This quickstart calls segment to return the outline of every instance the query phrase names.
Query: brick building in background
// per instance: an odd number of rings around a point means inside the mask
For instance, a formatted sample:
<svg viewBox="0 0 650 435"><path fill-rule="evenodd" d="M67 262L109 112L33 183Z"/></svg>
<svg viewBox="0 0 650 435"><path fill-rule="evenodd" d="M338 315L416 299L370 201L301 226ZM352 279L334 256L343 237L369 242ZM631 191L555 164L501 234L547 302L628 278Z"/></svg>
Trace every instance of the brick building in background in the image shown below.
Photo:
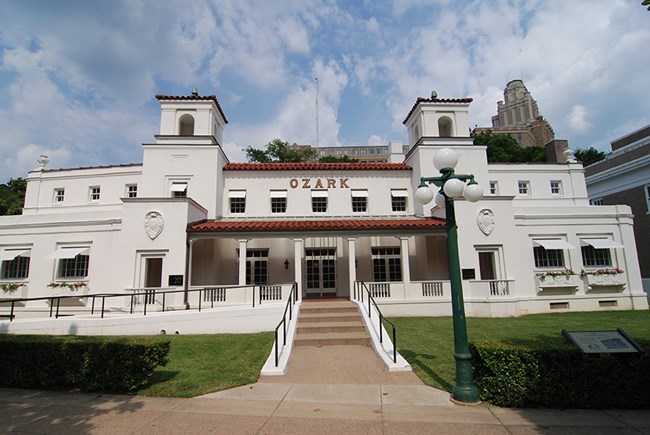
<svg viewBox="0 0 650 435"><path fill-rule="evenodd" d="M591 204L598 205L605 205L624 204L631 207L634 218L634 230L643 284L645 291L650 294L650 250L648 246L650 242L650 124L611 142L612 153L605 159L585 168L586 183Z"/></svg>

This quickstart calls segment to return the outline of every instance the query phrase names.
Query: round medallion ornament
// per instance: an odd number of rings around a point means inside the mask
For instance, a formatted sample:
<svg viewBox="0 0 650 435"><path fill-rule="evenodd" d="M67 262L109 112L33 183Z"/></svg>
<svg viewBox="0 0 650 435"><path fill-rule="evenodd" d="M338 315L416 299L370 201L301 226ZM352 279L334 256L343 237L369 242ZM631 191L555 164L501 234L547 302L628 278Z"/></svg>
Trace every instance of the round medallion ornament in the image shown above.
<svg viewBox="0 0 650 435"><path fill-rule="evenodd" d="M477 218L477 224L479 228L485 235L489 235L493 231L495 223L494 215L492 211L488 209L483 209L478 212Z"/></svg>
<svg viewBox="0 0 650 435"><path fill-rule="evenodd" d="M152 211L147 213L145 217L145 230L149 238L153 240L160 235L164 227L164 221L162 215L158 212Z"/></svg>

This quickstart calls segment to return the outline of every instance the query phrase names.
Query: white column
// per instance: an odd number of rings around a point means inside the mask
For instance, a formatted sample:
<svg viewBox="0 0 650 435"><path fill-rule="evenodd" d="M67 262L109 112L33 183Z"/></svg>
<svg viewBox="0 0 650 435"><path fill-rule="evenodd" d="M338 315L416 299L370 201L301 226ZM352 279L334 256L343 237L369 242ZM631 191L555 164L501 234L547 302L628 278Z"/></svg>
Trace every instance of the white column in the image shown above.
<svg viewBox="0 0 650 435"><path fill-rule="evenodd" d="M238 284L241 286L246 285L246 257L247 243L248 239L239 239L239 280Z"/></svg>
<svg viewBox="0 0 650 435"><path fill-rule="evenodd" d="M294 268L295 272L294 279L297 284L298 296L299 300L302 300L303 294L302 269L302 255L303 251L302 246L303 239L293 239L294 243Z"/></svg>
<svg viewBox="0 0 650 435"><path fill-rule="evenodd" d="M348 248L349 286L349 295L351 299L354 295L354 287L356 280L356 238L352 237L347 238L348 242Z"/></svg>
<svg viewBox="0 0 650 435"><path fill-rule="evenodd" d="M186 280L187 282L187 288L191 287L192 283L192 271L193 247L195 240L190 239L189 241L188 258L188 268Z"/></svg>
<svg viewBox="0 0 650 435"><path fill-rule="evenodd" d="M410 275L409 256L409 247L408 242L411 237L399 237L401 244L401 254L402 274L403 282L406 287L410 283L411 279Z"/></svg>

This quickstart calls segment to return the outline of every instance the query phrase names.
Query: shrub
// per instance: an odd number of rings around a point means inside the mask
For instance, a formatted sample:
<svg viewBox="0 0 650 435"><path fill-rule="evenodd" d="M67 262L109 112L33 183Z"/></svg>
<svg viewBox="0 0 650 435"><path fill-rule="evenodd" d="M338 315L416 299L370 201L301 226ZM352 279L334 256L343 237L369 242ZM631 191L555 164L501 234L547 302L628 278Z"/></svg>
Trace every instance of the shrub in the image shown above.
<svg viewBox="0 0 650 435"><path fill-rule="evenodd" d="M580 350L564 343L542 343L538 345L522 346L490 341L472 342L470 347L474 360L475 382L480 394L481 400L498 406L511 407L590 408L607 409L618 408L641 409L650 408L650 357L646 354L585 354Z"/></svg>
<svg viewBox="0 0 650 435"><path fill-rule="evenodd" d="M28 336L1 336L0 341L0 354L2 358L0 374L0 387L25 388L64 389L76 388L87 391L131 392L145 386L155 367L166 364L171 341L153 340L141 341L137 339L116 337L72 337Z"/></svg>

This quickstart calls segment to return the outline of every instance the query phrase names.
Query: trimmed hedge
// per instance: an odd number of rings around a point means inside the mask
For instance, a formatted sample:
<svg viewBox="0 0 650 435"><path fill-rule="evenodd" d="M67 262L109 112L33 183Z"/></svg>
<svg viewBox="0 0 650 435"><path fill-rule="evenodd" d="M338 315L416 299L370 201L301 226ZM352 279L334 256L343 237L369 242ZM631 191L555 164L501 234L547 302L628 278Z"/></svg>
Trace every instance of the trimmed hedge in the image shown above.
<svg viewBox="0 0 650 435"><path fill-rule="evenodd" d="M474 360L474 376L481 400L498 406L509 407L588 408L607 409L650 409L650 356L646 354L606 354L588 355L566 343L542 343L530 346L520 346L491 341L480 341L469 344ZM648 348L648 343L642 343L643 348Z"/></svg>
<svg viewBox="0 0 650 435"><path fill-rule="evenodd" d="M170 347L170 341L156 340L142 340L120 337L24 336L2 335L0 339L0 386L14 388L73 389L96 392L132 392L146 385L156 366L167 364L167 357Z"/></svg>

